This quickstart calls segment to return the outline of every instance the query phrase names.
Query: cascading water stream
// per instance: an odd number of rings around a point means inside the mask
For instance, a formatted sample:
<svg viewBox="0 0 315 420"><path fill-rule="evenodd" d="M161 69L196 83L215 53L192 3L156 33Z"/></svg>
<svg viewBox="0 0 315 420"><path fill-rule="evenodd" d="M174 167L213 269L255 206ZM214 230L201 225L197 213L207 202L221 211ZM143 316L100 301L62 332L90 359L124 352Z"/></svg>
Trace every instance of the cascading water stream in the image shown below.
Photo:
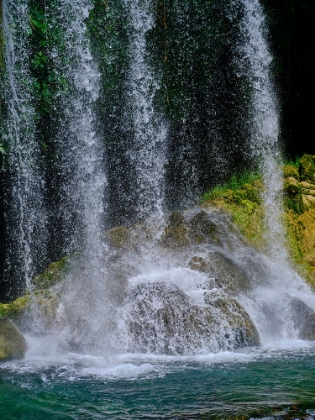
<svg viewBox="0 0 315 420"><path fill-rule="evenodd" d="M104 151L99 130L98 111L101 82L97 62L91 51L86 21L93 7L92 0L59 1L45 10L62 33L60 44L50 48L48 52L58 74L64 77L66 84L65 92L58 92L56 104L56 172L59 178L59 211L61 235L66 238L68 254L78 251L63 282L58 285L59 312L55 316L53 328L54 339L63 351L86 353L102 356L121 352L178 355L194 355L253 346L273 340L306 338L314 318L308 312L314 305L314 299L309 290L287 264L281 221L281 181L278 158L278 117L269 68L271 59L263 33L264 17L259 1L233 0L232 4L241 10L240 30L242 42L236 46L240 60L236 65L236 71L241 72L252 93L249 119L252 154L260 164L266 187L263 197L266 209L267 237L270 256L261 255L245 245L226 216L215 209L187 211L183 214L173 213L164 227L164 202L167 125L157 111L155 102L161 79L154 73L146 40L154 26L153 5L151 1L123 0L123 6L129 16L127 46L129 65L125 83L127 103L121 104L125 118L125 133L130 133L125 152L135 175L130 181L139 223L131 228L117 227L106 233L107 243L103 237L106 184ZM20 211L28 208L28 195ZM22 108L15 113L20 117L24 113ZM144 222L149 219L154 222L148 227ZM30 123L35 122L31 112ZM30 163L35 168L35 160Z"/></svg>
<svg viewBox="0 0 315 420"><path fill-rule="evenodd" d="M249 1L244 0L233 2L234 8L243 7L243 16L239 23L242 40L239 50L242 58L238 64L245 73L251 92L251 104L248 124L251 128L251 137L249 146L253 156L258 163L264 179L265 190L262 197L264 202L266 213L266 238L269 255L283 263L287 260L287 256L284 235L284 227L280 217L283 212L282 195L282 184L281 161L279 142L279 113L276 95L271 75L271 69L272 57L266 41L266 27L264 13L261 5L258 0Z"/></svg>
<svg viewBox="0 0 315 420"><path fill-rule="evenodd" d="M68 252L78 251L79 255L73 265L71 273L67 276L63 296L63 300L69 325L78 325L82 349L87 341L92 342L98 334L97 332L110 317L111 306L108 301L108 290L106 280L106 266L104 262L106 247L103 236L106 190L107 181L105 171L104 152L97 126L96 113L96 103L99 97L100 79L97 63L90 50L86 21L93 6L91 0L59 1L54 15L55 22L62 28L63 33L64 57L58 62L58 56L63 53L56 48L50 51L52 58L57 58L57 69L64 77L68 86L67 91L59 96L60 111L59 132L55 140L58 146L61 162L60 167L62 182L60 202L60 214L64 222L63 236L68 236Z"/></svg>
<svg viewBox="0 0 315 420"><path fill-rule="evenodd" d="M127 151L136 173L135 188L137 219L142 220L152 216L162 221L164 201L165 154L166 147L167 127L162 118L155 110L154 103L156 92L160 88L159 84L158 75L154 74L149 63L149 55L147 47L146 38L154 23L154 18L153 14L154 6L151 0L124 0L124 4L130 14L130 42L129 49L130 65L126 98L128 102L127 107L128 119L131 115L132 134L133 138L131 149Z"/></svg>
<svg viewBox="0 0 315 420"><path fill-rule="evenodd" d="M265 238L272 280L265 285L257 284L257 288L252 295L253 299L249 306L245 305L256 325L260 325L260 332L264 341L279 339L293 339L297 334L292 317L291 304L291 298L301 292L301 299L312 307L315 303L312 298L308 299L308 289L298 275L289 266L285 240L285 228L282 222L283 206L282 193L283 187L282 182L281 161L279 141L279 117L277 99L271 75L271 69L272 57L266 41L266 26L264 12L259 0L242 0L231 3L235 10L240 10L242 17L239 21L241 40L237 46L238 60L235 67L245 76L251 93L248 123L251 135L249 146L252 156L257 163L263 176L264 186L262 197L265 213L265 223L266 229ZM258 314L262 311L269 312L268 321L261 324Z"/></svg>
<svg viewBox="0 0 315 420"><path fill-rule="evenodd" d="M12 269L18 276L16 289L31 289L33 277L36 273L36 265L45 259L46 233L46 214L43 202L45 185L41 170L41 160L39 146L36 141L36 118L33 95L34 87L34 81L31 76L29 59L30 47L28 40L29 24L29 10L27 1L5 0L3 4L3 26L5 38L5 60L7 75L7 80L5 93L7 105L7 116L5 126L5 139L9 148L9 166L12 176L10 196L10 204L9 217L13 224L10 228L9 236L11 240L11 254L8 260L8 272L12 277Z"/></svg>
<svg viewBox="0 0 315 420"><path fill-rule="evenodd" d="M59 100L61 116L59 126L59 133L56 138L61 158L61 168L63 181L60 214L67 218L65 235L69 235L72 239L69 247L71 251L83 248L91 260L99 261L103 246L101 241L102 221L104 210L104 202L106 179L104 171L103 152L99 135L96 131L95 104L99 95L99 81L100 75L95 61L91 53L87 36L85 22L92 7L91 1L61 1L57 8L57 22L63 30L66 55L57 68L66 80L68 87L66 92L62 94ZM61 54L57 49L50 52L53 58Z"/></svg>

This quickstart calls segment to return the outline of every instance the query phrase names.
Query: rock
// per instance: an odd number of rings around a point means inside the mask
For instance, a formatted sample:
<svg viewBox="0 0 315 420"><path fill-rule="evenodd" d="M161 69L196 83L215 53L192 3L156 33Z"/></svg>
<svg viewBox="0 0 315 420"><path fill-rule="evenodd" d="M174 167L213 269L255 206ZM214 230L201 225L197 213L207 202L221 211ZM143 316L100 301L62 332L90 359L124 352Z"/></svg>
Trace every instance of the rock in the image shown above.
<svg viewBox="0 0 315 420"><path fill-rule="evenodd" d="M300 184L296 179L292 177L289 177L285 179L284 183L285 203L287 208L292 210L296 212L297 214L301 214L304 210L305 202L304 198L302 195L302 188Z"/></svg>
<svg viewBox="0 0 315 420"><path fill-rule="evenodd" d="M315 312L302 301L297 298L293 298L290 305L291 306L292 316L294 326L299 332L299 338L303 340L315 340Z"/></svg>
<svg viewBox="0 0 315 420"><path fill-rule="evenodd" d="M16 358L20 358L24 357L26 350L26 344L25 340L23 336L17 329L14 324L10 320L1 318L0 321L0 361Z"/></svg>
<svg viewBox="0 0 315 420"><path fill-rule="evenodd" d="M173 284L159 283L138 284L128 295L124 309L125 321L130 340L129 351L133 352L175 355L185 355L203 353L224 350L233 350L238 348L259 345L259 337L257 331L245 310L233 299L226 297L220 297L210 294L205 294L205 304L201 306L191 303L189 297Z"/></svg>
<svg viewBox="0 0 315 420"><path fill-rule="evenodd" d="M0 316L13 319L19 326L28 320L32 316L40 317L41 322L45 328L51 328L55 322L60 301L57 291L41 290L43 291L36 291L34 295L26 294L8 304L0 304Z"/></svg>
<svg viewBox="0 0 315 420"><path fill-rule="evenodd" d="M189 230L189 236L192 242L192 243L196 244L210 242L217 245L222 245L220 238L220 234L219 229L215 222L211 220L206 212L201 210L194 215L188 222Z"/></svg>
<svg viewBox="0 0 315 420"><path fill-rule="evenodd" d="M62 259L49 265L46 271L42 273L35 277L33 281L33 285L38 289L47 289L60 282L61 282L69 271L70 263L70 257L63 257Z"/></svg>
<svg viewBox="0 0 315 420"><path fill-rule="evenodd" d="M284 178L292 177L298 180L300 179L300 176L298 170L295 166L291 165L285 165L283 168L283 174Z"/></svg>
<svg viewBox="0 0 315 420"><path fill-rule="evenodd" d="M223 287L230 292L237 293L241 291L246 292L251 289L251 282L249 277L243 268L239 266L229 258L219 252L210 252L207 258L193 256L189 262L189 267L194 270L208 274L210 277L214 277L216 282L219 287Z"/></svg>
<svg viewBox="0 0 315 420"><path fill-rule="evenodd" d="M119 226L113 228L107 232L106 233L106 237L110 246L114 248L123 248L127 247L130 243L130 230L127 228L123 226Z"/></svg>
<svg viewBox="0 0 315 420"><path fill-rule="evenodd" d="M300 177L301 181L305 181L309 180L310 181L314 181L315 169L314 158L315 157L310 155L304 154L306 155L303 155L300 161L299 168Z"/></svg>
<svg viewBox="0 0 315 420"><path fill-rule="evenodd" d="M175 212L175 213L171 214L169 218L169 223L165 228L163 233L161 237L161 244L166 247L171 248L185 247L185 246L189 245L189 241L188 230L185 224L185 220L183 216L179 213Z"/></svg>

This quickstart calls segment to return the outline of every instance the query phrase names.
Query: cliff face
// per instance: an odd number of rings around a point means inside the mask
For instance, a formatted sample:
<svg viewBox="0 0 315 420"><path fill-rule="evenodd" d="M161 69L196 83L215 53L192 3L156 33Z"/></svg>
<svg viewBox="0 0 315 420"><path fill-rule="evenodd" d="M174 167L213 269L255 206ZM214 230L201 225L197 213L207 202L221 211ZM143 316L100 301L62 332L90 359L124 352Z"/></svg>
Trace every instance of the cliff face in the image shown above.
<svg viewBox="0 0 315 420"><path fill-rule="evenodd" d="M305 155L293 164L288 164L283 167L284 187L283 193L284 199L284 226L286 230L287 246L292 263L297 271L315 288L315 156ZM259 176L248 176L240 179L206 193L203 198L202 206L207 207L215 206L221 208L232 216L232 220L239 228L241 232L253 246L260 250L264 251L266 245L264 235L265 224L264 219L264 210L259 197L264 187Z"/></svg>
<svg viewBox="0 0 315 420"><path fill-rule="evenodd" d="M287 153L292 156L300 156L304 153L315 153L314 146L315 142L312 120L311 104L315 94L315 81L314 77L315 65L315 53L314 48L315 28L314 24L315 14L315 3L311 0L276 0L262 0L269 16L269 35L275 58L274 73L281 99L283 137Z"/></svg>

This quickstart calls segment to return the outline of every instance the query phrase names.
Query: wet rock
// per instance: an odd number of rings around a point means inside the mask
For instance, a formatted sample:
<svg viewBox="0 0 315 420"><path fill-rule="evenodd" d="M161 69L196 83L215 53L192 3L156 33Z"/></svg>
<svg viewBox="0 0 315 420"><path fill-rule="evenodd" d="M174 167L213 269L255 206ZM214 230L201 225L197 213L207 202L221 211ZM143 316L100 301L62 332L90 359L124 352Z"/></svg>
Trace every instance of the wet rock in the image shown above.
<svg viewBox="0 0 315 420"><path fill-rule="evenodd" d="M205 294L205 303L199 306L190 301L189 297L173 284L158 283L138 284L128 295L125 306L125 320L130 339L129 351L173 355L185 355L223 350L232 350L244 347L259 345L259 337L257 331L245 310L233 299L226 297L220 299L209 292Z"/></svg>
<svg viewBox="0 0 315 420"><path fill-rule="evenodd" d="M292 177L298 180L300 179L300 176L298 170L295 166L291 165L285 165L283 168L283 174L284 178Z"/></svg>
<svg viewBox="0 0 315 420"><path fill-rule="evenodd" d="M192 257L189 263L189 267L194 270L207 274L214 279L219 287L223 287L230 292L237 293L241 291L246 292L251 289L251 282L249 277L243 268L237 265L234 261L219 252L212 252L205 258L196 256Z"/></svg>
<svg viewBox="0 0 315 420"><path fill-rule="evenodd" d="M300 214L304 211L305 207L304 197L302 195L302 188L300 184L296 179L292 177L289 177L285 179L284 183L284 187L285 201L286 207L292 210L298 214Z"/></svg>
<svg viewBox="0 0 315 420"><path fill-rule="evenodd" d="M161 238L161 244L166 247L171 248L185 247L185 246L189 245L189 241L188 230L185 224L185 220L183 216L179 213L175 212L176 213L171 214L169 218L169 223L165 228Z"/></svg>
<svg viewBox="0 0 315 420"><path fill-rule="evenodd" d="M219 229L217 225L214 221L210 219L209 215L204 211L200 211L193 216L190 220L188 224L189 228L189 236L193 244L197 244L201 243L210 242L217 245L222 245L220 237L220 233Z"/></svg>
<svg viewBox="0 0 315 420"><path fill-rule="evenodd" d="M25 340L23 336L11 321L7 319L0 319L0 361L16 358L20 358L24 357L26 350L26 344Z"/></svg>
<svg viewBox="0 0 315 420"><path fill-rule="evenodd" d="M33 285L34 285L36 289L47 289L62 281L64 279L70 268L70 257L63 257L62 259L49 265L47 270L35 277L33 281Z"/></svg>
<svg viewBox="0 0 315 420"><path fill-rule="evenodd" d="M303 302L299 298L295 298L291 300L292 319L293 317L294 326L299 332L299 338L303 340L315 340L315 312Z"/></svg>
<svg viewBox="0 0 315 420"><path fill-rule="evenodd" d="M309 180L310 181L314 181L315 179L314 177L315 173L315 167L314 156L304 154L300 161L299 168L300 177L301 181L305 181Z"/></svg>
<svg viewBox="0 0 315 420"><path fill-rule="evenodd" d="M123 226L119 226L113 228L107 232L105 236L108 241L109 245L114 248L119 248L117 249L123 248L129 245L130 239L130 230L127 228Z"/></svg>

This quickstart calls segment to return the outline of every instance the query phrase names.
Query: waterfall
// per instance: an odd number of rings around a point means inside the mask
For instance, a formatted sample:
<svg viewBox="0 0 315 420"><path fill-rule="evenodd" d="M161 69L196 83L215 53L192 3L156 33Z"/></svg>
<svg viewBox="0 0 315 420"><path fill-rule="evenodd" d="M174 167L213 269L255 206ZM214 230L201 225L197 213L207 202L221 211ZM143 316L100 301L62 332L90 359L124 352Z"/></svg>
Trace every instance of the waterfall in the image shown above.
<svg viewBox="0 0 315 420"><path fill-rule="evenodd" d="M65 48L64 53L56 47L50 51L51 57L56 60L58 72L65 78L67 85L65 92L61 93L58 102L60 110L59 131L55 139L59 152L62 183L60 194L60 217L64 219L64 228L63 235L68 237L68 253L77 250L84 250L86 257L94 269L99 263L103 247L101 238L102 232L106 179L104 167L103 151L99 132L97 130L95 105L99 95L99 80L100 76L96 62L91 54L85 21L88 17L93 3L88 0L72 1L60 1L55 12L55 24L59 24L63 31L63 44Z"/></svg>
<svg viewBox="0 0 315 420"><path fill-rule="evenodd" d="M278 107L270 69L272 59L266 41L264 12L258 0L232 0L228 22L218 3L205 12L200 5L185 3L175 23L181 26L181 35L190 24L190 17L196 18L198 31L192 31L182 43L171 39L169 51L165 45L168 34L164 33L164 55L168 51L173 64L181 62L170 79L170 103L161 103L163 83L173 70L158 62L154 42L161 44L162 29L157 27L153 0L122 0L107 10L107 5L89 0L57 0L46 6L50 32L56 27L55 43L47 42L46 50L50 65L46 70L63 81L63 89L55 90L51 108L54 125L50 140L52 181L45 196L50 210L48 223L43 201L45 184L41 171L43 157L37 144L38 130L33 94L33 81L29 60L27 4L15 5L8 0L4 4L4 23L6 38L7 94L8 114L6 138L10 146L10 164L13 175L12 218L16 231L13 238L18 248L19 272L23 272L29 288L34 274L34 259L43 258L51 230L62 243L62 253L72 256L69 271L58 285L51 289L58 309L50 332L62 350L97 355L111 355L119 352L195 355L254 346L276 339L304 339L312 335L314 297L305 284L289 266L281 218L282 213ZM261 254L246 245L227 216L216 209L196 209L164 216L169 209L167 177L176 179L172 185L182 184L176 193L188 199L210 179L206 171L215 175L214 185L232 161L241 166L248 156L247 148L263 175L265 188L262 196L266 213L266 229L267 255ZM126 29L117 33L113 21L120 7L126 17ZM213 48L219 44L210 61L207 57L211 51L201 45L209 22L216 28L206 33ZM110 29L106 46L97 50L99 31L104 22L104 33ZM104 232L104 227L110 218L127 224ZM119 60L112 65L114 52L107 53L115 45L119 46ZM241 147L248 131L251 135L243 157ZM250 98L242 115L238 112L245 101L245 91ZM98 20L98 7L111 17ZM235 44L226 46L224 35L230 41L235 34ZM197 55L200 50L204 59L200 68ZM204 76L196 82L194 71ZM185 44L192 42L193 48L186 51ZM132 225L133 208L137 223ZM208 166L211 161L217 166L213 170ZM119 206L117 219L112 215ZM175 83L182 74L183 82ZM111 120L110 130L104 126ZM236 59L230 56L234 49Z"/></svg>
<svg viewBox="0 0 315 420"><path fill-rule="evenodd" d="M237 65L248 81L251 92L250 105L250 113L248 121L251 136L249 145L252 155L258 163L264 179L265 190L262 196L266 211L265 222L267 227L266 232L266 239L269 255L283 262L287 259L284 235L284 227L280 217L283 213L282 192L282 183L281 160L279 141L279 109L271 74L272 57L266 39L266 26L264 13L259 0L242 0L233 2L235 8L243 8L243 17L239 22L241 34L241 42L238 47L241 58Z"/></svg>
<svg viewBox="0 0 315 420"><path fill-rule="evenodd" d="M96 60L93 56L90 47L86 22L94 3L90 0L58 1L56 9L51 11L54 23L62 28L63 37L62 44L65 50L58 50L58 45L49 52L57 64L58 73L63 75L67 84L65 92L61 93L58 100L59 110L58 134L55 138L60 158L59 169L61 173L60 212L64 228L62 235L68 239L68 252L79 251L78 256L72 266L72 271L66 278L63 293L63 300L69 325L79 329L80 341L79 348L83 349L87 341L91 352L95 335L99 335L99 344L102 340L99 330L106 328L103 324L110 320L112 307L109 302L109 291L106 274L106 245L104 239L104 223L106 207L106 192L107 182L105 170L104 145L101 138L97 116L97 104L100 86L100 74Z"/></svg>
<svg viewBox="0 0 315 420"><path fill-rule="evenodd" d="M46 224L47 217L43 201L45 184L41 169L41 152L36 139L36 118L33 95L35 82L31 76L29 59L30 47L28 40L29 30L29 16L28 1L5 0L3 4L3 25L5 40L5 60L7 75L5 93L7 108L7 114L4 137L9 149L9 169L11 177L11 188L9 192L10 206L8 217L11 223L9 227L10 247L10 256L8 260L8 270L9 276L17 277L15 288L19 290L30 289L32 285L32 279L36 273L36 269L45 258L45 245L47 237Z"/></svg>
<svg viewBox="0 0 315 420"><path fill-rule="evenodd" d="M135 168L135 189L137 218L141 220L150 216L154 216L161 220L163 213L164 199L165 151L166 147L167 127L162 118L156 111L154 101L156 93L160 87L158 74L154 74L149 62L149 56L146 39L154 23L153 11L155 6L151 0L124 0L124 4L130 13L130 38L129 53L130 65L128 77L126 99L127 103L126 112L126 119L131 119L132 146L127 152L132 163Z"/></svg>

